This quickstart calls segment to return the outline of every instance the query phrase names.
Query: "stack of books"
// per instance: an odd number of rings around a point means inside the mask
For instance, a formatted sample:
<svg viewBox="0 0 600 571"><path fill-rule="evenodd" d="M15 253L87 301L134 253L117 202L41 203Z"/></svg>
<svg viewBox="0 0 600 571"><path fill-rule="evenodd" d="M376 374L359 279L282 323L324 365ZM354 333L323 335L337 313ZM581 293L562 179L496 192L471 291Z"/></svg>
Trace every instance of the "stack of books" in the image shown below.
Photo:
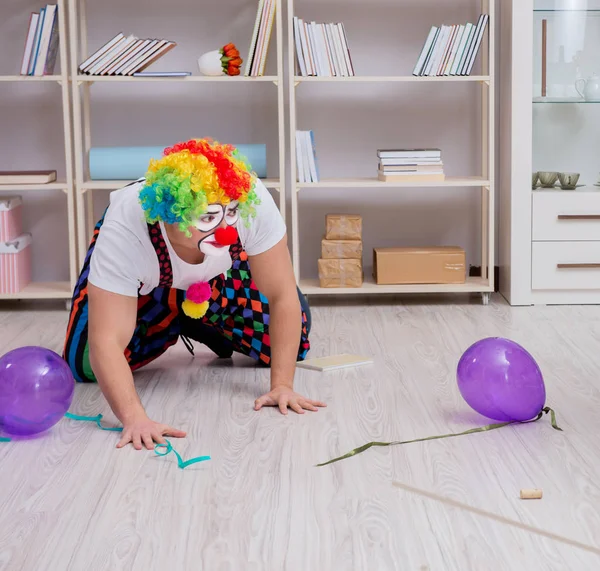
<svg viewBox="0 0 600 571"><path fill-rule="evenodd" d="M296 131L296 151L297 165L298 181L304 183L319 182L319 172L316 154L316 149L313 131Z"/></svg>
<svg viewBox="0 0 600 571"><path fill-rule="evenodd" d="M142 71L176 46L175 42L166 40L152 39L139 39L133 35L126 37L120 32L82 63L78 66L80 73L89 75L124 76L132 76Z"/></svg>
<svg viewBox="0 0 600 571"><path fill-rule="evenodd" d="M489 20L489 15L481 14L476 25L469 23L462 25L443 25L439 27L433 26L430 31L413 72L413 76L466 76L470 75L479 52L484 33Z"/></svg>
<svg viewBox="0 0 600 571"><path fill-rule="evenodd" d="M306 22L294 16L294 34L298 67L301 75L307 76L346 77L355 75L344 26L340 23L318 24L314 22Z"/></svg>
<svg viewBox="0 0 600 571"><path fill-rule="evenodd" d="M269 45L272 32L277 0L259 0L258 8L251 43L244 73L245 76L255 77L264 75Z"/></svg>
<svg viewBox="0 0 600 571"><path fill-rule="evenodd" d="M38 13L31 13L20 74L40 76L53 74L57 58L59 45L58 10L57 5L48 5Z"/></svg>
<svg viewBox="0 0 600 571"><path fill-rule="evenodd" d="M402 182L406 183L421 182L441 182L445 180L442 158L440 149L404 149L400 150L378 150L379 164L378 179L384 182Z"/></svg>

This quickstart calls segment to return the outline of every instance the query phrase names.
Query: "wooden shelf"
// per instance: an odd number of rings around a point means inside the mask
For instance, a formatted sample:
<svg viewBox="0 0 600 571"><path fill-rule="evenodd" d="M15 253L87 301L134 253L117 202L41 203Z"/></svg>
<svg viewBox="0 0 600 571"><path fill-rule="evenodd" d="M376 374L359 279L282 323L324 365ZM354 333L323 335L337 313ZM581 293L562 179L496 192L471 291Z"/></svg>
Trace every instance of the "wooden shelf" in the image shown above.
<svg viewBox="0 0 600 571"><path fill-rule="evenodd" d="M447 177L445 181L431 182L386 182L380 181L376 178L352 178L326 179L316 183L295 183L297 188L377 188L381 187L386 188L411 187L485 187L490 185L490 181L482 177Z"/></svg>
<svg viewBox="0 0 600 571"><path fill-rule="evenodd" d="M0 300L38 299L70 299L72 296L72 289L69 282L33 282L20 292L15 294L0 294Z"/></svg>
<svg viewBox="0 0 600 571"><path fill-rule="evenodd" d="M53 82L51 81L62 82L63 80L63 76L59 75L33 76L9 75L0 76L0 82Z"/></svg>
<svg viewBox="0 0 600 571"><path fill-rule="evenodd" d="M79 188L83 190L84 192L90 190L116 190L124 187L132 182L131 180L85 180ZM261 179L267 188L275 189L279 191L281 187L281 182L277 179Z"/></svg>
<svg viewBox="0 0 600 571"><path fill-rule="evenodd" d="M411 76L354 76L350 77L304 76L295 76L294 80L299 83L346 82L351 83L388 82L392 83L397 82L424 83L435 82L471 82L475 83L482 82L489 82L491 77L487 75L479 76L445 76L423 77L409 75Z"/></svg>
<svg viewBox="0 0 600 571"><path fill-rule="evenodd" d="M468 278L465 284L421 284L399 285L377 285L371 276L366 276L362 288L321 288L318 279L313 279L301 280L299 284L300 290L306 295L368 295L391 294L430 293L490 293L494 291L486 279L478 278Z"/></svg>
<svg viewBox="0 0 600 571"><path fill-rule="evenodd" d="M157 77L113 76L100 76L78 75L77 81L85 83L108 82L145 82L149 81L154 82L219 82L217 83L226 82L236 83L251 82L278 82L278 76L263 76L257 77L235 76L205 76L195 75L180 77Z"/></svg>
<svg viewBox="0 0 600 571"><path fill-rule="evenodd" d="M67 183L63 181L54 181L56 182L41 184L0 184L0 192L23 192L32 191L55 190L67 191L69 187Z"/></svg>

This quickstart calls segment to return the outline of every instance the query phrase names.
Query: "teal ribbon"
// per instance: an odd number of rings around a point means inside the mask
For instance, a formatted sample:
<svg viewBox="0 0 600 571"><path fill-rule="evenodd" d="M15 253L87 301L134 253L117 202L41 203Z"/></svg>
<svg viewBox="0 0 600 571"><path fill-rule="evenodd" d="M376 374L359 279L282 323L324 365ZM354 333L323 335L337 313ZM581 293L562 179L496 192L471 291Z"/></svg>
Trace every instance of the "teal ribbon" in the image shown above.
<svg viewBox="0 0 600 571"><path fill-rule="evenodd" d="M0 442L10 442L11 440L10 438L0 437Z"/></svg>
<svg viewBox="0 0 600 571"><path fill-rule="evenodd" d="M172 452L176 456L179 468L183 469L191 465L211 459L210 456L195 457L188 460L184 461L177 451L173 447L167 439L165 444L156 444L154 450L158 456L165 456ZM123 427L106 427L102 425L101 421L103 417L101 414L91 417L77 415L66 412L65 417L72 420L81 421L94 422L102 430L106 431L119 432L123 431Z"/></svg>
<svg viewBox="0 0 600 571"><path fill-rule="evenodd" d="M370 442L352 450L346 454L323 463L317 464L317 467L325 466L351 457L361 453L373 447L384 447L407 444L454 437L489 431L516 424L525 424L538 421L542 418L544 414L550 414L551 418L551 425L556 430L563 431L557 424L555 411L548 407L544 407L537 417L528 421L514 421L490 424L485 426L467 430L460 433L455 433L433 436L406 441L380 442Z"/></svg>

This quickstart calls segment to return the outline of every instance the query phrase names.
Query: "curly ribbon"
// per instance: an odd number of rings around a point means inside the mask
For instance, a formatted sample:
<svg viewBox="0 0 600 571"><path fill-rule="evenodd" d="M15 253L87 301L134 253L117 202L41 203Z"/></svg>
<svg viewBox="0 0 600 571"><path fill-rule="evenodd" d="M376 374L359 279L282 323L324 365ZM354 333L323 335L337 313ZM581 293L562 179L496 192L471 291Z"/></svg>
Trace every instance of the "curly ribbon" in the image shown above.
<svg viewBox="0 0 600 571"><path fill-rule="evenodd" d="M172 452L176 455L179 469L183 469L194 464L211 459L210 456L203 456L191 458L190 460L184 461L177 451L173 447L167 439L166 444L156 444L154 450L158 456L165 456ZM101 424L102 417L101 413L96 416L90 417L77 415L66 412L65 417L72 420L80 421L95 422L99 429L106 431L119 432L123 431L123 427L106 427Z"/></svg>
<svg viewBox="0 0 600 571"><path fill-rule="evenodd" d="M537 417L528 421L514 421L490 424L485 426L467 430L460 433L455 433L433 436L406 441L380 442L371 442L354 449L346 454L323 463L317 464L317 467L325 466L346 459L364 452L372 447L384 447L407 444L454 437L489 431L515 424L525 424L538 421L542 418L544 414L551 414L551 425L556 430L563 431L557 424L555 411L548 407L544 407Z"/></svg>

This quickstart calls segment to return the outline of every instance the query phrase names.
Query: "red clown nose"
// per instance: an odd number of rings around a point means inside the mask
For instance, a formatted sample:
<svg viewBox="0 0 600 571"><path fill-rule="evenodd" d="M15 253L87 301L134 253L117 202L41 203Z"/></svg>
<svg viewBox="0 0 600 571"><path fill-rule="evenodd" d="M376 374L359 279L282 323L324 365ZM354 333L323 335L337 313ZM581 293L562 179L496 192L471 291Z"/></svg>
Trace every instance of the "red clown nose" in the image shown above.
<svg viewBox="0 0 600 571"><path fill-rule="evenodd" d="M236 243L238 239L238 233L234 226L228 226L224 228L218 228L214 234L216 241L220 244L224 246L232 245Z"/></svg>

